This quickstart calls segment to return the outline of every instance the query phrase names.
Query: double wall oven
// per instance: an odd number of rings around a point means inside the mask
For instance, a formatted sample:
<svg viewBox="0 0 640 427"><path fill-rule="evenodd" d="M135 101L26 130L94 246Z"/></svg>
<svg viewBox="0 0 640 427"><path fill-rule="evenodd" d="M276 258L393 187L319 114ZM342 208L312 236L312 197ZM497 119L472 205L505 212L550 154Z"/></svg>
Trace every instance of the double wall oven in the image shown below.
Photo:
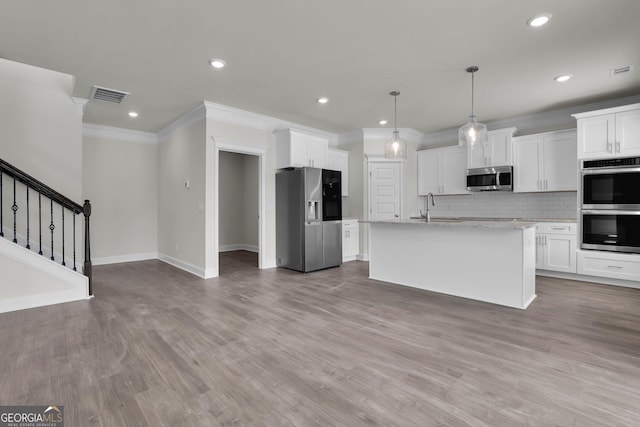
<svg viewBox="0 0 640 427"><path fill-rule="evenodd" d="M581 248L585 249L635 253L640 253L640 157L594 160L586 160L582 162L581 175L581 209L580 214L581 236Z"/></svg>

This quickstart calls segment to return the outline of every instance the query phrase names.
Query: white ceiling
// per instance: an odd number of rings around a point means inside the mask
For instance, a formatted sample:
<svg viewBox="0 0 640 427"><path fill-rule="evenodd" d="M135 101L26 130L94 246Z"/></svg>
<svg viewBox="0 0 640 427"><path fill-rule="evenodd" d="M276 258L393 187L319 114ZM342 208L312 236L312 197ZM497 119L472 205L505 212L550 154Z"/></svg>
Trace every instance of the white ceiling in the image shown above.
<svg viewBox="0 0 640 427"><path fill-rule="evenodd" d="M0 57L77 76L74 96L88 98L92 84L132 92L121 106L94 100L86 106L84 122L156 132L204 100L263 114L336 133L378 126L378 119L388 118L393 125L393 98L387 93L398 89L398 127L411 127L426 133L464 124L470 109L470 76L464 71L469 64L481 67L476 76L476 111L481 122L640 94L640 0L397 0L190 0L182 2L171 0L84 0L40 1L4 1L0 18ZM548 25L535 30L525 25L527 18L546 11L554 16ZM632 64L637 68L631 74L611 79L609 69ZM216 71L207 64L212 57L224 58L228 66ZM575 78L564 84L555 83L553 77L570 72ZM325 106L315 102L320 95L331 99ZM126 116L129 110L139 111L137 120Z"/></svg>

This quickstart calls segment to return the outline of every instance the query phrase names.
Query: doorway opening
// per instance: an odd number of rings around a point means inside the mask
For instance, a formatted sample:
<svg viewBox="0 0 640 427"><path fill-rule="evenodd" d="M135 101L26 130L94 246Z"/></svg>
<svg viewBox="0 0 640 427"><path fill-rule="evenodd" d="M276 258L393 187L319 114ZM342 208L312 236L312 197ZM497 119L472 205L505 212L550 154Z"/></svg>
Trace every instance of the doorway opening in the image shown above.
<svg viewBox="0 0 640 427"><path fill-rule="evenodd" d="M260 155L220 149L218 166L218 253L219 275L223 276L238 272L256 269L260 268L261 253L260 222L261 200L261 168Z"/></svg>

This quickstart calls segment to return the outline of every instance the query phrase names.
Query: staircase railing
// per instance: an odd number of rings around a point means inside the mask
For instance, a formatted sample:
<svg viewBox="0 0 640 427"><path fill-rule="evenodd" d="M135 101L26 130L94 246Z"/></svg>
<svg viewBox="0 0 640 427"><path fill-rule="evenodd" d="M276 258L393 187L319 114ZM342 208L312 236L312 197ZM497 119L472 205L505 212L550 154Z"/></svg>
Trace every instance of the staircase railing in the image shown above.
<svg viewBox="0 0 640 427"><path fill-rule="evenodd" d="M85 200L83 206L77 203L3 160L0 158L0 236L5 236L5 203L9 203L11 213L7 212L12 218L12 226L8 231L12 238L6 237L18 245L23 242L27 249L35 251L32 247L32 238L31 222L36 216L33 211L31 197L32 191L37 200L38 240L37 238L38 254L49 257L53 261L59 256L62 265L77 271L76 252L77 247L76 228L76 216L80 214L84 215L84 253L83 274L89 278L89 295L93 295L92 288L92 268L90 252L90 230L89 221L91 213L91 205L89 200ZM65 227L65 211L72 213L72 260L72 266L67 266L66 251L67 247ZM43 220L49 223L45 226L49 230L50 240L46 235L47 241L43 247ZM18 219L18 213L24 207L25 216ZM5 187L8 183L11 188L9 194L5 194ZM60 241L55 246L54 239L57 235ZM61 231L53 232L61 225ZM17 183L22 184L18 188ZM43 217L43 206L45 210Z"/></svg>

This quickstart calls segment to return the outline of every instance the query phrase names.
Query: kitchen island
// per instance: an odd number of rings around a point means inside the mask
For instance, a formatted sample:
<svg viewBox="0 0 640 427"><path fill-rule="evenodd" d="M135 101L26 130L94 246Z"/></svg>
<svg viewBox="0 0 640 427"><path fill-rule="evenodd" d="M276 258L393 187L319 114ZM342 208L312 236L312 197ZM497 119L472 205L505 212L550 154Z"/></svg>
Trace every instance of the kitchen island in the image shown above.
<svg viewBox="0 0 640 427"><path fill-rule="evenodd" d="M525 309L535 298L535 223L516 221L455 221L435 220L428 222L421 220L398 220L394 221L360 221L369 225L369 277L378 280L516 308Z"/></svg>

